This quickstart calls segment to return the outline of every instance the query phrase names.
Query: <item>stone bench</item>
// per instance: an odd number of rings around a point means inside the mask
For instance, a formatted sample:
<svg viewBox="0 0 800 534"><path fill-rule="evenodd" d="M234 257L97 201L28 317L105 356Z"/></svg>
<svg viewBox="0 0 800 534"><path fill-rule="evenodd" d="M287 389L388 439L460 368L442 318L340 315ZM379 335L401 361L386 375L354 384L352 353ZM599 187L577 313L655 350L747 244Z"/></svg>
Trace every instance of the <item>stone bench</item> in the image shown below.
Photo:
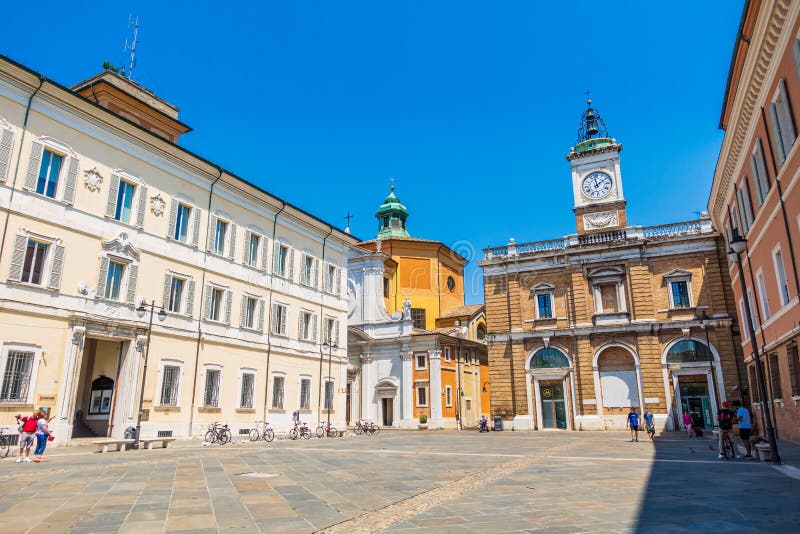
<svg viewBox="0 0 800 534"><path fill-rule="evenodd" d="M756 452L759 459L766 462L771 461L771 451L769 443L758 443L753 446L755 454Z"/></svg>
<svg viewBox="0 0 800 534"><path fill-rule="evenodd" d="M100 453L104 453L108 452L110 446L116 446L116 451L122 451L126 450L127 445L134 443L134 439L116 439L111 438L98 440L92 442L93 444L98 445L98 450Z"/></svg>
<svg viewBox="0 0 800 534"><path fill-rule="evenodd" d="M170 448L171 444L178 438L170 437L151 437L147 438L140 438L140 442L143 444L145 449L153 449L153 444L159 442L163 443L161 448Z"/></svg>

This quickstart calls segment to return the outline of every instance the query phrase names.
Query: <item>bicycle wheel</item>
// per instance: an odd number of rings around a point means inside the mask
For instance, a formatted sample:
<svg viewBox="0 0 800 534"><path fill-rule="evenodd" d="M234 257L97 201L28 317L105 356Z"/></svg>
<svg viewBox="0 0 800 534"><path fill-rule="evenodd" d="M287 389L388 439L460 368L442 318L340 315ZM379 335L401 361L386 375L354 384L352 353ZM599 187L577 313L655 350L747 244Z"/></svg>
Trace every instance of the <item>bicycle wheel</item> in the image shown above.
<svg viewBox="0 0 800 534"><path fill-rule="evenodd" d="M363 431L363 429L362 427L358 422L354 428L354 433L357 435L362 435Z"/></svg>
<svg viewBox="0 0 800 534"><path fill-rule="evenodd" d="M219 440L220 439L220 444L224 445L230 442L232 438L232 435L230 431L231 430L225 429L220 432Z"/></svg>
<svg viewBox="0 0 800 534"><path fill-rule="evenodd" d="M328 437L338 437L338 432L335 427L331 426L329 426L328 431L327 433Z"/></svg>
<svg viewBox="0 0 800 534"><path fill-rule="evenodd" d="M213 430L209 430L205 435L204 440L209 443L216 443L217 437L217 433Z"/></svg>
<svg viewBox="0 0 800 534"><path fill-rule="evenodd" d="M304 439L309 440L312 434L310 428L306 427L301 431L301 435Z"/></svg>
<svg viewBox="0 0 800 534"><path fill-rule="evenodd" d="M274 431L271 429L266 429L263 435L263 439L267 442L271 442L274 440L275 436Z"/></svg>
<svg viewBox="0 0 800 534"><path fill-rule="evenodd" d="M736 456L736 451L735 447L732 442L728 436L726 436L723 444L724 454L726 459L734 459Z"/></svg>
<svg viewBox="0 0 800 534"><path fill-rule="evenodd" d="M295 428L291 428L288 434L288 435L290 439L294 440L298 439L298 430Z"/></svg>
<svg viewBox="0 0 800 534"><path fill-rule="evenodd" d="M375 436L379 435L381 429L380 426L376 425L373 425L371 434Z"/></svg>
<svg viewBox="0 0 800 534"><path fill-rule="evenodd" d="M256 441L261 437L257 429L251 429L249 433L249 437L250 441Z"/></svg>
<svg viewBox="0 0 800 534"><path fill-rule="evenodd" d="M7 457L10 451L9 441L7 437L6 436L2 436L1 438L0 436L0 457L4 457L3 458Z"/></svg>
<svg viewBox="0 0 800 534"><path fill-rule="evenodd" d="M325 434L325 430L323 426L321 425L316 428L316 437L319 438L323 438Z"/></svg>

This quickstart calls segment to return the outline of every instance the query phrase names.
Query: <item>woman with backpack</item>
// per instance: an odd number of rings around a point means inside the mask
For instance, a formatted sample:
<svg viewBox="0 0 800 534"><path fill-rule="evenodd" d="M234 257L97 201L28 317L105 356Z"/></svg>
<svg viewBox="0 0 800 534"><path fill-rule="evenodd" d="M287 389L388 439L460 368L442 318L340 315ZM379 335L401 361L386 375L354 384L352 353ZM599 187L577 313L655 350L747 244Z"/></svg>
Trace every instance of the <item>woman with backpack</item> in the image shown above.
<svg viewBox="0 0 800 534"><path fill-rule="evenodd" d="M48 441L53 439L53 436L49 429L46 414L41 411L38 411L39 417L37 423L35 457L34 462L44 462L42 458Z"/></svg>

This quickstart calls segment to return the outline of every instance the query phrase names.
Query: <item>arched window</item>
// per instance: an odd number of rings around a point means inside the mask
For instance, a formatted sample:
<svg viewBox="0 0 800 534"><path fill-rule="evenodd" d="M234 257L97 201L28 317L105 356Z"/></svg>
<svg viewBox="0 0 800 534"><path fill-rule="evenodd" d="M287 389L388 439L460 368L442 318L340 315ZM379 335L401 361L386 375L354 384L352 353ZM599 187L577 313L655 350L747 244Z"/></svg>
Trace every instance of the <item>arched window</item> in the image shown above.
<svg viewBox="0 0 800 534"><path fill-rule="evenodd" d="M667 355L667 363L684 363L707 362L713 362L713 357L707 346L694 340L684 340L677 343L670 348Z"/></svg>
<svg viewBox="0 0 800 534"><path fill-rule="evenodd" d="M483 324L479 324L476 329L476 335L479 340L483 340L485 338L486 332L485 327Z"/></svg>
<svg viewBox="0 0 800 534"><path fill-rule="evenodd" d="M530 365L532 369L541 368L564 368L569 367L569 360L562 352L554 348L542 348L533 355Z"/></svg>

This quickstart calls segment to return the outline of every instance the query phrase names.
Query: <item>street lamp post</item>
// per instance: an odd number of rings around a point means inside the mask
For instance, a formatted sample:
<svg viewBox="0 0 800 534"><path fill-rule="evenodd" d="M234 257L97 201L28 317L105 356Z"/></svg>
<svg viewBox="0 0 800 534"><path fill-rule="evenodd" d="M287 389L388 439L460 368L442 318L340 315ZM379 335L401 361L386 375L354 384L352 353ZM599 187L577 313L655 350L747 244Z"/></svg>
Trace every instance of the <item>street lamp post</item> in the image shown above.
<svg viewBox="0 0 800 534"><path fill-rule="evenodd" d="M150 313L147 334L145 356L140 394L140 398L135 435L134 448L138 449L140 440L141 421L143 409L143 401L145 386L149 355L150 344L154 313L155 309L155 300L149 304L143 303L137 308L137 312L142 315L149 309ZM162 307L158 313L159 320L163 321L167 315L166 311Z"/></svg>
<svg viewBox="0 0 800 534"><path fill-rule="evenodd" d="M329 382L332 378L331 372L332 368L332 350L339 347L336 343L329 339L324 342L323 345L328 347L329 353L329 361L328 372ZM327 394L327 387L325 393L326 398L327 410L327 422L326 433L330 426L330 419L331 411L333 400L333 392L332 390L330 402L328 401Z"/></svg>
<svg viewBox="0 0 800 534"><path fill-rule="evenodd" d="M751 320L753 316L745 282L741 255L746 249L746 241L735 228L730 243L729 258L737 264L746 317L744 318L747 323L755 363L756 379L766 422L767 438L770 444L771 458L774 463L780 463L776 439L770 413L770 408L760 358L753 321Z"/></svg>

